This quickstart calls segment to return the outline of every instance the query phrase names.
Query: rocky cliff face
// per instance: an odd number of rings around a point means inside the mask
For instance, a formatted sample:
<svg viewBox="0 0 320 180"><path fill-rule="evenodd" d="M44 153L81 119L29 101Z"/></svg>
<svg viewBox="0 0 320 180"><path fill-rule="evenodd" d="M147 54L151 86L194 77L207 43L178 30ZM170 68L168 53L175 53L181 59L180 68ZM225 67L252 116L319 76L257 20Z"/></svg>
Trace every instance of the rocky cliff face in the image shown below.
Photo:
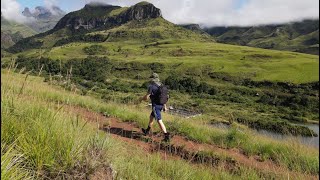
<svg viewBox="0 0 320 180"><path fill-rule="evenodd" d="M24 24L26 25L33 29L34 31L39 32L44 32L49 30L53 28L57 23L66 13L58 7L56 6L49 7L49 8L41 6L37 6L32 10L30 10L27 6L22 13L25 16L33 19L33 21L29 21L26 23Z"/></svg>
<svg viewBox="0 0 320 180"><path fill-rule="evenodd" d="M65 15L65 12L58 7L54 6L50 7L52 8L48 8L41 6L37 6L32 12L30 10L27 6L22 13L24 16L29 17L34 17L36 19L45 20L49 20L56 17L60 17L60 18Z"/></svg>
<svg viewBox="0 0 320 180"><path fill-rule="evenodd" d="M153 5L149 3L142 2L122 11L118 14L111 13L112 11L122 9L118 6L105 5L99 4L88 4L82 9L78 11L74 12L68 14L60 20L57 24L54 29L55 30L61 29L67 27L73 31L77 31L85 29L85 30L98 29L98 28L105 29L120 25L128 22L134 20L138 20L138 21L150 18L156 18L161 17L161 11Z"/></svg>
<svg viewBox="0 0 320 180"><path fill-rule="evenodd" d="M122 17L125 17L126 20L141 20L151 18L157 18L162 16L161 14L161 10L157 8L152 4L144 2L142 2L130 8L122 14Z"/></svg>

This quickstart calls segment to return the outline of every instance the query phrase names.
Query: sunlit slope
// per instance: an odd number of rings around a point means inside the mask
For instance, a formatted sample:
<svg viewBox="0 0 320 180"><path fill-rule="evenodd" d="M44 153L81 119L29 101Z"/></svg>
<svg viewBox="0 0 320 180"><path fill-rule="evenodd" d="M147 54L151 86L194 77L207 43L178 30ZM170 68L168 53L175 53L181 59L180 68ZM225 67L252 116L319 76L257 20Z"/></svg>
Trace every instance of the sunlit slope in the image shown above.
<svg viewBox="0 0 320 180"><path fill-rule="evenodd" d="M134 61L138 62L151 63L155 62L167 65L176 69L185 70L191 69L195 67L206 66L211 67L214 72L224 72L242 78L247 78L260 81L264 80L299 83L313 82L319 80L319 61L318 56L285 51L270 50L233 45L219 44L209 35L195 32L176 25L166 20L162 17L159 9L148 3L139 3L131 7L125 8L110 6L105 6L99 7L87 5L82 9L78 11L70 13L60 20L56 27L51 31L28 38L24 39L9 49L10 52L15 53L13 56L21 55L34 58L45 57L52 59L67 60L78 58L85 58L89 55L100 56L107 56L110 60L126 62ZM94 45L102 46L104 50L93 53L87 53L83 50ZM100 19L97 17L104 17Z"/></svg>
<svg viewBox="0 0 320 180"><path fill-rule="evenodd" d="M297 83L315 82L319 80L319 61L318 56L305 54L281 51L260 49L241 46L228 45L208 42L200 42L173 40L168 40L157 43L145 44L133 41L121 42L85 43L72 43L42 51L42 55L48 58L66 60L76 58L84 58L88 56L83 50L85 47L89 47L94 44L100 45L106 48L106 52L94 54L97 56L108 56L111 60L118 61L135 61L148 63L155 62L171 65L178 65L178 68L186 68L186 69L208 65L212 66L214 72L225 72L235 76L240 76L244 78L250 78L254 80L260 80L283 81ZM40 51L34 49L19 54L27 56L39 57Z"/></svg>

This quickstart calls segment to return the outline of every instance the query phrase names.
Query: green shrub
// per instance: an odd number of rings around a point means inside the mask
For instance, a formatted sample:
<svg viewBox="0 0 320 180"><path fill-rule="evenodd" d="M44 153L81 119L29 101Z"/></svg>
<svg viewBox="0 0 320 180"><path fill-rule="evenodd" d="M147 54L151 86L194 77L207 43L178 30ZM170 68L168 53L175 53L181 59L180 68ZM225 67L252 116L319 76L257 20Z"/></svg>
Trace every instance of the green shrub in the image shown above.
<svg viewBox="0 0 320 180"><path fill-rule="evenodd" d="M83 50L84 52L89 55L105 55L107 54L107 50L104 46L100 45L90 45L92 46L84 47Z"/></svg>

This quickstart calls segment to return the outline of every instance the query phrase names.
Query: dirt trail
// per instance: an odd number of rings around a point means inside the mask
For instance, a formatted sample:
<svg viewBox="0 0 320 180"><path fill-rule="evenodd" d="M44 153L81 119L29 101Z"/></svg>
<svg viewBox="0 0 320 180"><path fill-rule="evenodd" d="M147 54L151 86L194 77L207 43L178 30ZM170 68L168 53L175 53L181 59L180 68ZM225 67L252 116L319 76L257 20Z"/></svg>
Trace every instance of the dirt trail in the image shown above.
<svg viewBox="0 0 320 180"><path fill-rule="evenodd" d="M144 136L141 131L135 123L123 122L115 118L109 118L102 115L102 114L90 111L84 108L72 106L66 106L64 109L69 112L74 113L89 121L98 125L99 129L109 133L115 138L140 147L148 153L157 152L164 154L164 158L167 158L167 155L171 155L171 158L177 158L186 160L193 163L199 163L209 165L214 167L217 166L223 166L227 169L235 173L241 165L246 167L255 169L260 172L263 177L269 176L279 178L287 177L291 179L295 179L303 176L304 179L319 179L319 176L306 175L296 172L291 171L274 163L270 160L260 161L258 156L253 156L249 157L240 152L238 149L225 149L214 145L199 143L191 141L180 135L176 135L171 139L170 143L165 143L161 142L163 136L159 132L158 134L154 133L149 136Z"/></svg>

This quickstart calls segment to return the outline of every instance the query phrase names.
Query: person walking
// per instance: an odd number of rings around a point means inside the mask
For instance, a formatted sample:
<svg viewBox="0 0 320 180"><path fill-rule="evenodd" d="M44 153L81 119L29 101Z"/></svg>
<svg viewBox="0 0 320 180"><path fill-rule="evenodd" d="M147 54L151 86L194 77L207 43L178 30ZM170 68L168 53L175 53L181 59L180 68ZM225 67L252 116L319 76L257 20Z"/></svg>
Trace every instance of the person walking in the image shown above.
<svg viewBox="0 0 320 180"><path fill-rule="evenodd" d="M140 100L144 100L146 101L150 98L152 106L152 111L150 115L149 124L147 128L146 129L142 128L142 133L143 131L144 135L148 135L151 129L154 119L156 119L161 130L164 134L164 139L162 140L166 142L170 141L170 135L167 131L162 119L161 112L162 110L167 111L166 103L168 100L168 91L166 87L162 85L160 81L159 76L157 73L153 73L150 77L151 78L150 85L149 83L147 94L140 99Z"/></svg>

